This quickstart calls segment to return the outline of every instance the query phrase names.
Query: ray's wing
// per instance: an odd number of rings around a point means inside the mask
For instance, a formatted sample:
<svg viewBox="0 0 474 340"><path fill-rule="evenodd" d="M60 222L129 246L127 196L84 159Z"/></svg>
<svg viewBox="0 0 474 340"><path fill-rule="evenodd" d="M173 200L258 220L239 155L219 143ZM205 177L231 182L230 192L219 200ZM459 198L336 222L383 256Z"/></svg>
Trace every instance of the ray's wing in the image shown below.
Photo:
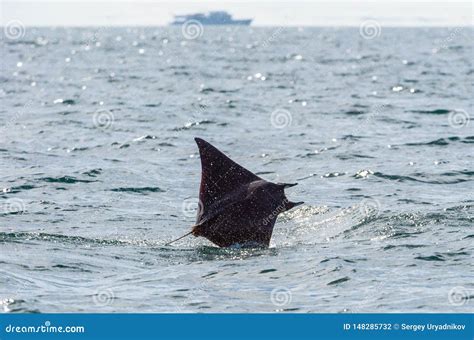
<svg viewBox="0 0 474 340"><path fill-rule="evenodd" d="M194 226L192 232L196 236L202 236L214 243L222 247L227 247L236 244L244 245L249 244L264 246L268 248L277 217L270 212L266 214L260 211L252 214L252 209L248 204L255 204L247 200L233 202L222 208L219 214L217 214L199 224Z"/></svg>
<svg viewBox="0 0 474 340"><path fill-rule="evenodd" d="M226 196L243 185L262 179L233 161L212 145L200 138L195 138L200 154L202 170L199 198L200 202L197 220L197 224L207 217L210 207L216 202L224 200Z"/></svg>

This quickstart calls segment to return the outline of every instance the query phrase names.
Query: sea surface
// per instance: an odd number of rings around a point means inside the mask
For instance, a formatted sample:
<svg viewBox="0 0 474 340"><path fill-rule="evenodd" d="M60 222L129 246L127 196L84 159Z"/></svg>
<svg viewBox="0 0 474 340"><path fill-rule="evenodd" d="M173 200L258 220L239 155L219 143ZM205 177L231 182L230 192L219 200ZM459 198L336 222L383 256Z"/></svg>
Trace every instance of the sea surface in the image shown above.
<svg viewBox="0 0 474 340"><path fill-rule="evenodd" d="M474 299L473 230L474 209L473 28L376 28L370 32L354 28L268 28L199 26L188 32L180 27L144 28L30 28L1 35L0 111L0 309L4 312L383 312L472 312ZM204 138L244 166L270 181L300 184L286 191L289 199L306 203L278 217L270 249L219 249L204 239L191 236L167 247L163 244L188 232L195 221L200 177L200 159L194 137Z"/></svg>

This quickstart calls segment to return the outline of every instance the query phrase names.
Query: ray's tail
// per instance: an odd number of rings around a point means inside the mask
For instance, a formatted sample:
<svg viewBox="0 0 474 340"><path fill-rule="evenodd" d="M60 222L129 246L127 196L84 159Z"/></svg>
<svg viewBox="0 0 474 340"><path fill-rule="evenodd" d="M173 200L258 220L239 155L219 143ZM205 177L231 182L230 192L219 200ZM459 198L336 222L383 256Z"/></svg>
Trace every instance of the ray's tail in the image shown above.
<svg viewBox="0 0 474 340"><path fill-rule="evenodd" d="M193 232L193 230L180 237L165 244L165 246L167 246L175 242L192 234Z"/></svg>

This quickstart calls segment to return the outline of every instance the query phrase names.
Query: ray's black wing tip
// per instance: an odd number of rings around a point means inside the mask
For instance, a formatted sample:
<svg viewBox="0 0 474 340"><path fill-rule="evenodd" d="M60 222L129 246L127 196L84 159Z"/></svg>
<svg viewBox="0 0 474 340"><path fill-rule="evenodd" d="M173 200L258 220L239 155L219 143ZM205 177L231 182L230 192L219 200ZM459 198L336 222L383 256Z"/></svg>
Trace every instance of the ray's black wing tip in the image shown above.
<svg viewBox="0 0 474 340"><path fill-rule="evenodd" d="M198 146L209 144L209 143L204 140L204 139L197 137L194 138L194 139Z"/></svg>
<svg viewBox="0 0 474 340"><path fill-rule="evenodd" d="M216 149L217 150L215 147L205 140L201 138L197 137L194 138L194 139L198 147L198 148L201 155L202 156L204 151L205 152L207 153L208 151Z"/></svg>

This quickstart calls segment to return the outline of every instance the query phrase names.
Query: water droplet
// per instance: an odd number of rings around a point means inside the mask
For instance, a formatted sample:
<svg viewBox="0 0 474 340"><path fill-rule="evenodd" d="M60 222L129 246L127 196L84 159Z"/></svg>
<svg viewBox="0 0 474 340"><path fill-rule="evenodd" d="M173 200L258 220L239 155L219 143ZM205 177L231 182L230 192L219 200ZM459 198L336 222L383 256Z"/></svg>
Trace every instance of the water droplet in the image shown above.
<svg viewBox="0 0 474 340"><path fill-rule="evenodd" d="M142 48L138 50L139 54L144 54L145 53L145 49Z"/></svg>
<svg viewBox="0 0 474 340"><path fill-rule="evenodd" d="M22 68L23 64L22 62L18 62L16 66L20 68L21 66Z"/></svg>
<svg viewBox="0 0 474 340"><path fill-rule="evenodd" d="M358 178L367 178L370 176L368 175L374 174L372 173L374 172L369 169L362 169L364 170L360 170L356 173L355 177Z"/></svg>
<svg viewBox="0 0 474 340"><path fill-rule="evenodd" d="M297 55L293 58L296 60L301 60L304 58L300 55Z"/></svg>

